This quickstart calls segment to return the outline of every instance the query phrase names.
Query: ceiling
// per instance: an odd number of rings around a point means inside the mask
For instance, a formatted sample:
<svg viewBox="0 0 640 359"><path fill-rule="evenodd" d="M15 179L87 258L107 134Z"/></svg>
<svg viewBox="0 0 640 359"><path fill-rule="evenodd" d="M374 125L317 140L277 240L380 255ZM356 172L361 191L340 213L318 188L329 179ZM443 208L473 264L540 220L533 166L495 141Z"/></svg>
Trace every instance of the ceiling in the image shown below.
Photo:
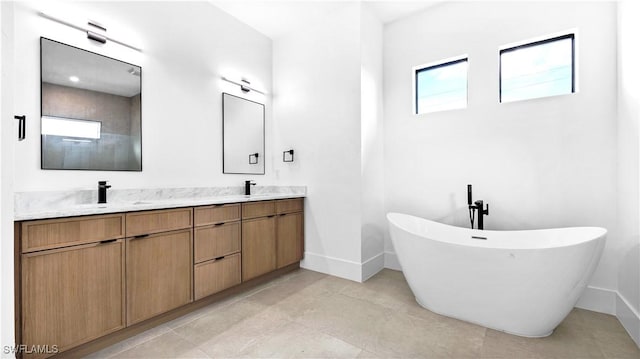
<svg viewBox="0 0 640 359"><path fill-rule="evenodd" d="M323 1L291 0L287 1L277 0L209 0L212 4L265 35L273 39L311 23L318 21L328 14L357 0L347 1ZM387 23L425 9L442 1L422 1L418 0L410 1L369 1L365 0L360 2L368 6L381 22Z"/></svg>
<svg viewBox="0 0 640 359"><path fill-rule="evenodd" d="M126 97L131 97L140 93L140 76L134 76L132 72L140 73L140 67L84 50L43 38L42 43L42 82L106 93ZM70 81L71 76L78 77L77 82Z"/></svg>

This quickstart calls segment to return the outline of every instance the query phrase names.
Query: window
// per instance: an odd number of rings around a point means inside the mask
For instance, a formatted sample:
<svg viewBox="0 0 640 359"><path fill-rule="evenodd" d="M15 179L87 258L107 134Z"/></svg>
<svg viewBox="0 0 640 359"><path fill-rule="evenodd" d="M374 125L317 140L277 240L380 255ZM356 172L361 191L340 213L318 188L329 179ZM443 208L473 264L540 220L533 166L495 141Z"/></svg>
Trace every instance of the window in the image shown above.
<svg viewBox="0 0 640 359"><path fill-rule="evenodd" d="M467 104L467 76L468 58L463 58L420 68L415 70L415 113L420 114L462 108L466 108Z"/></svg>
<svg viewBox="0 0 640 359"><path fill-rule="evenodd" d="M63 118L47 116L42 116L41 123L42 129L41 133L44 135L50 135L68 137L94 139L100 139L101 133L101 122Z"/></svg>
<svg viewBox="0 0 640 359"><path fill-rule="evenodd" d="M562 36L556 37L500 50L500 102L508 102L573 93L575 92L575 56L574 33Z"/></svg>

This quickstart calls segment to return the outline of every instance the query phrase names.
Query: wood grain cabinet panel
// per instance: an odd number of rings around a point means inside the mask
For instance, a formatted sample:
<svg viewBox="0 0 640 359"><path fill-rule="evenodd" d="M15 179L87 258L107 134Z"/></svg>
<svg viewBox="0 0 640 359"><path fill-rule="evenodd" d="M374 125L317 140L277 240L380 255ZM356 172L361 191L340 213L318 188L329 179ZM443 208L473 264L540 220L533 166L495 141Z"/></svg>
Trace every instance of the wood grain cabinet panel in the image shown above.
<svg viewBox="0 0 640 359"><path fill-rule="evenodd" d="M243 282L267 273L276 269L276 218L273 216L242 221L242 278Z"/></svg>
<svg viewBox="0 0 640 359"><path fill-rule="evenodd" d="M242 219L248 219L269 216L275 214L275 201L262 201L258 202L251 202L242 204Z"/></svg>
<svg viewBox="0 0 640 359"><path fill-rule="evenodd" d="M81 217L72 217L68 218L26 221L21 223L22 241L22 252L24 253L68 246L114 239L124 238L125 234L125 222L123 213L113 215L104 215Z"/></svg>
<svg viewBox="0 0 640 359"><path fill-rule="evenodd" d="M192 252L192 229L183 230L151 235L141 238L128 238L126 244L127 326L136 323L181 306L192 301L192 273L193 269Z"/></svg>
<svg viewBox="0 0 640 359"><path fill-rule="evenodd" d="M277 268L281 268L290 264L300 261L303 257L304 231L304 220L302 212L298 212L279 215L277 218Z"/></svg>
<svg viewBox="0 0 640 359"><path fill-rule="evenodd" d="M198 226L222 223L241 220L241 208L240 204L226 204L224 205L220 205L197 207L194 210L194 225Z"/></svg>
<svg viewBox="0 0 640 359"><path fill-rule="evenodd" d="M216 260L209 261L194 265L194 272L195 300L208 296L241 283L241 255L238 253Z"/></svg>
<svg viewBox="0 0 640 359"><path fill-rule="evenodd" d="M150 234L188 228L192 227L193 208L177 208L179 209L160 210L136 212L131 212L126 214L126 236L129 237L145 234Z"/></svg>
<svg viewBox="0 0 640 359"><path fill-rule="evenodd" d="M241 232L240 222L234 222L221 225L198 227L194 229L194 262L198 263L235 253L241 250Z"/></svg>
<svg viewBox="0 0 640 359"><path fill-rule="evenodd" d="M57 345L60 352L125 327L124 292L124 243L121 239L113 242L89 244L32 253L22 255L22 342L28 346L35 345ZM47 355L30 355L29 357L45 357Z"/></svg>
<svg viewBox="0 0 640 359"><path fill-rule="evenodd" d="M286 213L299 212L303 211L303 207L304 203L302 198L295 198L297 199L292 199L280 200L276 201L276 213L281 214Z"/></svg>

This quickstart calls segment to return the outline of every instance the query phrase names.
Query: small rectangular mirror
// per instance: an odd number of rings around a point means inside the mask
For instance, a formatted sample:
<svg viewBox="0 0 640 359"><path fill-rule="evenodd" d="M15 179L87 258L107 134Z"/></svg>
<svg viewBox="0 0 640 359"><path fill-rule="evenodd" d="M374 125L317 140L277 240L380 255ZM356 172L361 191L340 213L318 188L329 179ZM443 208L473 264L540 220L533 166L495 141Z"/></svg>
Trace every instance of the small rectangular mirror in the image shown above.
<svg viewBox="0 0 640 359"><path fill-rule="evenodd" d="M141 124L141 67L41 37L41 169L129 171L142 171Z"/></svg>
<svg viewBox="0 0 640 359"><path fill-rule="evenodd" d="M223 173L230 174L265 174L264 127L265 105L223 92Z"/></svg>

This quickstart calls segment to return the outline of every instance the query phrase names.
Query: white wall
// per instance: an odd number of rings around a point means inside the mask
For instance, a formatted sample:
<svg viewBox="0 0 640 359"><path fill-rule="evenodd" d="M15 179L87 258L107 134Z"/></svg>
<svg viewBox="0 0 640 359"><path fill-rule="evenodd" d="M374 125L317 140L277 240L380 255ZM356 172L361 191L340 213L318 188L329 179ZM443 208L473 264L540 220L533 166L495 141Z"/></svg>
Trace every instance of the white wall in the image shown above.
<svg viewBox="0 0 640 359"><path fill-rule="evenodd" d="M317 23L312 23L274 40L273 50L275 151L295 149L295 163L275 162L276 174L294 184L308 185L307 198L305 202L305 260L301 263L303 267L358 281L361 281L361 192L360 77L360 6L354 2L336 10Z"/></svg>
<svg viewBox="0 0 640 359"><path fill-rule="evenodd" d="M639 232L640 218L639 206L640 200L640 149L639 145L640 117L640 70L637 65L640 61L640 46L637 40L637 35L640 31L640 24L637 20L640 16L640 3L633 1L624 1L618 4L618 221L620 246L618 278L618 290L620 298L616 307L616 314L640 347L640 236Z"/></svg>
<svg viewBox="0 0 640 359"><path fill-rule="evenodd" d="M383 83L382 64L383 54L382 50L383 26L366 4L362 4L360 18L361 64L361 73L360 77L361 85L361 181L362 185L361 192L362 220L361 218L362 246L361 260L363 264L362 280L366 280L384 267L384 238L385 234L384 197L383 138Z"/></svg>
<svg viewBox="0 0 640 359"><path fill-rule="evenodd" d="M490 204L490 214L484 223L487 229L526 229L577 226L602 226L609 230L607 245L600 264L591 282L591 286L616 290L621 243L616 216L616 3L596 2L533 2L529 3L489 2L450 2L433 7L429 10L387 25L384 32L384 154L386 211L398 211L461 226L468 226L466 183L474 184L474 199L481 199ZM500 46L566 30L578 27L577 46L579 92L571 95L502 104L498 101L498 50ZM469 108L417 116L412 114L412 67L462 54L469 55ZM613 312L615 297L605 290L606 303L599 303L601 311ZM391 243L386 242L387 250L392 251Z"/></svg>
<svg viewBox="0 0 640 359"><path fill-rule="evenodd" d="M240 185L250 177L260 185L273 183L272 125L270 96L249 95L251 99L266 103L266 176L222 175L222 91L241 94L238 87L222 81L219 75L246 76L255 87L271 92L272 51L270 39L206 2L80 2L52 4L48 2L16 5L16 36L15 53L20 55L15 71L18 82L15 90L16 110L28 115L27 140L16 145L15 178L15 191L82 189L94 189L98 180L110 180L113 188L138 188ZM142 83L142 124L143 172L52 171L40 170L39 101L39 36L46 37L96 52L141 65L143 70ZM38 16L35 11L46 11L68 20L79 19L93 19L105 25L112 36L142 47L141 53L110 43L99 45L87 39L81 32Z"/></svg>
<svg viewBox="0 0 640 359"><path fill-rule="evenodd" d="M7 2L0 2L0 119L0 170L0 240L0 281L1 285L0 296L0 352L3 357L13 357L4 353L5 346L14 346L14 290L13 211L13 145L17 140L16 121L12 117L17 113L13 113L13 87L14 81L12 67L14 58L12 49L13 45L13 3Z"/></svg>

